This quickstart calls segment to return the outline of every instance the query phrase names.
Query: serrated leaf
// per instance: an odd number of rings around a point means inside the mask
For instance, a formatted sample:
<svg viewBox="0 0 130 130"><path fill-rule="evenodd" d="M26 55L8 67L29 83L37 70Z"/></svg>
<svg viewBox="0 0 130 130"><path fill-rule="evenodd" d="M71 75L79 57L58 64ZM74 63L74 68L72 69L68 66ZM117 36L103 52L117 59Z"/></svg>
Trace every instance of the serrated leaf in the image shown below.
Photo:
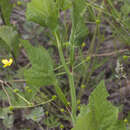
<svg viewBox="0 0 130 130"><path fill-rule="evenodd" d="M41 107L35 107L37 108L32 109L31 113L26 115L24 115L26 119L29 119L27 120L32 119L34 121L38 122L43 118L44 114L43 108Z"/></svg>
<svg viewBox="0 0 130 130"><path fill-rule="evenodd" d="M1 43L4 44L5 44L6 48L7 50L8 48L8 51L12 52L16 55L14 56L18 56L19 50L19 37L17 31L13 30L13 28L8 26L1 26L0 29L0 40L1 38L3 42Z"/></svg>
<svg viewBox="0 0 130 130"><path fill-rule="evenodd" d="M83 42L84 38L86 37L88 33L88 29L86 25L85 24L84 20L84 16L86 9L86 0L77 0L73 1L72 17L72 25L71 40L70 38L71 42L76 43L79 45L79 44Z"/></svg>
<svg viewBox="0 0 130 130"><path fill-rule="evenodd" d="M47 50L41 46L37 47L33 47L27 40L21 40L21 45L22 43L26 51L31 64L32 65L31 68L27 69L24 69L24 77L28 86L31 87L32 91L32 99L35 96L38 91L39 91L40 87L44 86L53 85L57 94L62 102L66 105L67 105L67 101L64 94L59 86L54 73L53 69L53 65L51 57L49 55Z"/></svg>
<svg viewBox="0 0 130 130"><path fill-rule="evenodd" d="M28 85L31 86L40 87L48 85L53 85L56 79L55 80L55 76L53 70L53 64L51 59L47 51L48 50L46 50L41 46L37 47L33 47L28 41L22 40L22 44L23 44L26 51L29 59L32 65L32 67L30 69L24 70L24 76L26 80Z"/></svg>
<svg viewBox="0 0 130 130"><path fill-rule="evenodd" d="M40 63L39 65L37 64L35 65L34 65L29 69L24 71L24 75L26 80L29 85L34 85L38 87L39 85L39 87L49 85L53 85L54 81L54 74L51 70L51 66L49 65L48 64L48 68L44 68L44 66L40 66Z"/></svg>
<svg viewBox="0 0 130 130"><path fill-rule="evenodd" d="M10 23L10 18L12 10L12 3L11 5L10 0L0 0L0 7L4 21L8 26Z"/></svg>
<svg viewBox="0 0 130 130"><path fill-rule="evenodd" d="M126 129L124 123L122 121L118 121L118 108L117 108L110 103L106 98L107 98L108 94L105 87L104 82L105 81L101 81L95 90L94 90L89 98L89 102L88 106L84 106L81 110L81 112L78 117L76 123L75 127L71 130L124 130Z"/></svg>
<svg viewBox="0 0 130 130"><path fill-rule="evenodd" d="M53 31L56 27L58 22L58 9L56 5L56 2L53 0L32 0L29 4L28 2L26 16L28 20L32 21L43 26L46 26L52 29Z"/></svg>

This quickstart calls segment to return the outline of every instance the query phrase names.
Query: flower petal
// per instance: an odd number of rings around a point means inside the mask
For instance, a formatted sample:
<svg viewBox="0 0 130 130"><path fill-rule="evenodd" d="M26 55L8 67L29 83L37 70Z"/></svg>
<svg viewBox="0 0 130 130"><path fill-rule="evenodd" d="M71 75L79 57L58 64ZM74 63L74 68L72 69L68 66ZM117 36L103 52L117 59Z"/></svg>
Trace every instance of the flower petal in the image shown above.
<svg viewBox="0 0 130 130"><path fill-rule="evenodd" d="M4 63L3 68L6 68L8 65L9 64L5 64Z"/></svg>
<svg viewBox="0 0 130 130"><path fill-rule="evenodd" d="M8 64L8 60L6 59L2 59L1 63L2 62L4 64Z"/></svg>
<svg viewBox="0 0 130 130"><path fill-rule="evenodd" d="M8 63L9 67L13 62L13 60L14 59L10 58Z"/></svg>

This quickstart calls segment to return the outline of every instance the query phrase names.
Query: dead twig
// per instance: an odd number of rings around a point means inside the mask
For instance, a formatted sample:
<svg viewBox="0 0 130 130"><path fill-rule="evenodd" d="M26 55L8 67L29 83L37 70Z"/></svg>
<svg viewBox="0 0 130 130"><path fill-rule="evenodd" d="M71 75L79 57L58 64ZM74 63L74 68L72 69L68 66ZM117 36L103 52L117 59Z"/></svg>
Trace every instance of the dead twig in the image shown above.
<svg viewBox="0 0 130 130"><path fill-rule="evenodd" d="M124 50L120 50L113 52L106 53L100 54L93 54L92 57L96 57L109 56L113 56L119 53L123 53L128 51L128 49L122 49Z"/></svg>

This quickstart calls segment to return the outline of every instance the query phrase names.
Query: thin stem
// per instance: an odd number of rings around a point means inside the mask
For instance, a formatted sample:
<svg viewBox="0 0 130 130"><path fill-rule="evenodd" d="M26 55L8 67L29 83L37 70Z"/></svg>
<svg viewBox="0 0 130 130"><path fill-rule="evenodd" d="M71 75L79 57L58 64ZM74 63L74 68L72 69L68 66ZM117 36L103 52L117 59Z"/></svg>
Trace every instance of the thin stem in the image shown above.
<svg viewBox="0 0 130 130"><path fill-rule="evenodd" d="M51 99L45 102L40 103L35 105L25 106L12 106L12 107L17 109L22 108L31 108L39 106L52 102L54 99Z"/></svg>
<svg viewBox="0 0 130 130"><path fill-rule="evenodd" d="M3 24L6 25L6 22L4 17L3 14L2 8L0 6L1 17Z"/></svg>
<svg viewBox="0 0 130 130"><path fill-rule="evenodd" d="M71 73L69 71L69 69L65 61L65 60L62 49L61 44L59 40L58 36L55 32L56 42L57 40L58 49L60 57L60 59L62 63L67 74Z"/></svg>
<svg viewBox="0 0 130 130"><path fill-rule="evenodd" d="M55 71L63 67L63 65L61 65L57 67L53 70ZM69 62L65 63L67 64L71 63Z"/></svg>
<svg viewBox="0 0 130 130"><path fill-rule="evenodd" d="M72 27L70 36L69 41L71 43L70 46L70 63L71 67L73 67L74 59L74 40L75 28L75 24L76 26L75 21L74 13L75 9L74 0L71 2L73 3L72 6L73 6L72 11L72 16L71 14L72 20Z"/></svg>
<svg viewBox="0 0 130 130"><path fill-rule="evenodd" d="M65 70L67 74L69 79L69 83L71 95L72 107L72 116L71 114L73 125L75 123L76 119L76 111L77 107L76 100L76 92L74 84L73 74L73 70L72 69L70 73L68 66L66 65L65 58L64 57L62 48L61 43L58 37L57 33L55 33L56 41L57 41L58 49L60 57L60 59L62 63L62 65L63 65Z"/></svg>
<svg viewBox="0 0 130 130"><path fill-rule="evenodd" d="M29 101L19 94L17 93L15 94L19 97L29 105L31 104Z"/></svg>
<svg viewBox="0 0 130 130"><path fill-rule="evenodd" d="M31 104L29 101L19 94L18 93L14 93L19 97L29 105ZM12 90L10 91L14 91L13 90L6 82L7 87Z"/></svg>
<svg viewBox="0 0 130 130"><path fill-rule="evenodd" d="M96 57L102 57L115 56L118 52L120 54L128 51L128 49L125 49L121 50L117 50L117 52L111 52L99 54L93 54L90 56L95 58ZM83 61L73 67L73 69L75 69L79 67L81 65L86 63L86 58L85 60L81 60ZM66 74L66 72L59 72L61 73L57 73L56 76L60 76ZM84 56L86 56L85 54ZM129 55L128 57L130 57ZM80 57L79 56L79 58L80 58Z"/></svg>
<svg viewBox="0 0 130 130"><path fill-rule="evenodd" d="M64 94L58 84L58 81L56 81L54 85L55 89L57 94L60 99L64 104L65 106L69 105L67 103L67 100Z"/></svg>
<svg viewBox="0 0 130 130"><path fill-rule="evenodd" d="M56 76L60 76L66 74L66 72L59 72L61 73L57 73Z"/></svg>
<svg viewBox="0 0 130 130"><path fill-rule="evenodd" d="M69 76L69 82L71 95L72 107L72 120L73 124L75 124L76 118L77 105L76 98L76 92L74 84L73 73L72 71Z"/></svg>
<svg viewBox="0 0 130 130"><path fill-rule="evenodd" d="M12 105L11 102L10 97L3 84L2 82L2 88L6 95L7 95L8 100L10 107Z"/></svg>
<svg viewBox="0 0 130 130"><path fill-rule="evenodd" d="M92 40L90 46L88 53L88 55L92 55L95 42L96 38L97 31L98 27L98 25L96 25L96 26Z"/></svg>

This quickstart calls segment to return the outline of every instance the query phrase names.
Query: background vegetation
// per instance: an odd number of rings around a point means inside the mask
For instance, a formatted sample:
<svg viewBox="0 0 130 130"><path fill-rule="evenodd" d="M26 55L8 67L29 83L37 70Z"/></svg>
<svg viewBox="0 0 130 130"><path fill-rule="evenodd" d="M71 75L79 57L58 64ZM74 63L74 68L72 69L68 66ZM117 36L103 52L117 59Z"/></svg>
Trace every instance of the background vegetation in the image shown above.
<svg viewBox="0 0 130 130"><path fill-rule="evenodd" d="M130 107L130 50L130 1L128 0L77 0L0 0L0 130L61 130L126 130L130 130L130 113L129 115Z"/></svg>

